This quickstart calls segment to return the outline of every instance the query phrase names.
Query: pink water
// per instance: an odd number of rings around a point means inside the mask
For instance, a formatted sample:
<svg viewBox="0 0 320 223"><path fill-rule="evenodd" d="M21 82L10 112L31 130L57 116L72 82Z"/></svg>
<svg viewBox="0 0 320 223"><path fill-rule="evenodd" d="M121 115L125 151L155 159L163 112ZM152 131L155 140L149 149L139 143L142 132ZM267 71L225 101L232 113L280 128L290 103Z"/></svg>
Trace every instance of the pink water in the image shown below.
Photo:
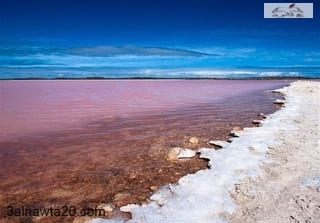
<svg viewBox="0 0 320 223"><path fill-rule="evenodd" d="M0 138L5 136L37 134L42 131L56 131L62 129L81 129L84 123L102 118L106 121L111 121L117 118L129 118L135 116L143 115L146 113L160 113L175 110L191 106L197 106L231 97L261 90L271 89L283 85L283 81L261 81L251 80L249 81L229 80L142 80L88 81L81 80L77 81L0 81L1 106L0 111Z"/></svg>
<svg viewBox="0 0 320 223"><path fill-rule="evenodd" d="M106 81L58 81L0 81L0 210L3 210L9 205L16 207L50 207L54 205L73 205L79 207L95 207L102 203L112 203L117 207L132 203L143 203L153 192L150 187L177 182L182 176L207 168L207 162L196 157L182 162L168 162L166 158L169 150L174 147L197 149L208 146L207 142L212 139L227 140L231 129L235 126L239 127L252 126L251 122L261 112L268 114L278 109L271 102L280 96L265 91L288 85L287 81L267 80L164 80L132 81L128 80ZM115 198L117 193L129 193L130 197L118 202ZM189 143L190 136L199 138L199 144ZM73 222L73 217L55 220L57 222ZM14 222L31 222L32 219L15 218ZM7 219L2 216L0 211L0 220Z"/></svg>

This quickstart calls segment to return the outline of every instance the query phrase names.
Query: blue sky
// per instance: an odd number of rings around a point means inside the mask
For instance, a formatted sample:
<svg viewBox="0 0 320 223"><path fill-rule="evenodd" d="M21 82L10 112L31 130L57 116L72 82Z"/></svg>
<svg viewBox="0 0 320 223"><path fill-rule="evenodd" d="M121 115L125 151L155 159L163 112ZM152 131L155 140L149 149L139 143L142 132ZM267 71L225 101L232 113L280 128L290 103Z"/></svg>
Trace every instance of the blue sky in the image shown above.
<svg viewBox="0 0 320 223"><path fill-rule="evenodd" d="M314 2L314 19L263 19L263 3L269 1L251 0L212 0L208 1L202 0L183 1L173 0L149 1L139 0L133 1L63 0L2 0L0 10L0 67L62 67L66 68L93 67L140 67L165 68L188 67L192 68L219 67L261 67L320 66L320 24L319 1Z"/></svg>

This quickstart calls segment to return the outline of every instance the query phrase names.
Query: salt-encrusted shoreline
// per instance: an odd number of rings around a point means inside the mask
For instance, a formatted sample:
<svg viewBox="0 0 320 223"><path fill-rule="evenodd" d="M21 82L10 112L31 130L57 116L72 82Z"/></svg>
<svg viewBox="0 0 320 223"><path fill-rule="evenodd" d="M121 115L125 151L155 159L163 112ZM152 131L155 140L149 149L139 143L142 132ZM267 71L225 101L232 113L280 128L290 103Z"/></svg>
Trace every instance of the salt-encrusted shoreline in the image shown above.
<svg viewBox="0 0 320 223"><path fill-rule="evenodd" d="M152 223L161 222L166 223L171 222L176 223L211 222L226 222L230 221L237 222L276 222L289 222L290 218L294 220L295 215L277 219L278 215L274 214L274 218L269 218L271 212L279 206L286 216L286 210L294 210L286 200L278 199L283 194L276 191L288 188L292 185L298 190L312 190L319 195L319 189L317 189L317 181L320 177L315 176L319 172L319 143L317 136L319 129L320 115L320 82L298 81L278 91L285 95L286 101L284 108L272 114L262 121L262 127L256 128L246 128L239 133L240 138L234 138L232 142L220 150L205 148L200 149L201 157L209 159L210 169L200 171L195 174L182 177L176 185L168 185L161 188L151 196L151 202L146 205L128 205L120 209L132 213L132 219L126 222L141 222ZM125 222L120 219L96 219L90 222ZM271 176L278 180L279 184L274 190L268 181ZM268 176L268 168L274 169L282 167L279 174ZM315 210L307 211L312 221L316 221L317 216ZM292 159L287 156L298 156L302 159ZM259 211L261 206L270 212ZM306 199L317 199L310 195ZM265 204L265 196L270 204ZM289 165L281 166L283 161ZM296 182L300 180L301 184L297 185ZM245 197L252 197L251 201ZM305 147L301 151L300 146ZM313 208L319 208L319 204ZM291 184L293 178L295 183ZM290 171L287 175L286 170ZM288 197L292 196L289 192ZM302 157L306 155L307 159Z"/></svg>
<svg viewBox="0 0 320 223"><path fill-rule="evenodd" d="M287 116L279 115L280 122L287 124L286 128L280 127L275 131L277 139L281 142L278 146L270 145L265 155L274 162L262 165L261 168L263 173L259 177L253 178L245 178L238 182L231 191L231 195L237 206L236 210L228 217L229 222L248 222L252 223L261 222L266 222L270 223L279 222L320 222L320 142L319 138L320 128L320 82L295 82L291 87L282 90L287 96L287 107L284 112L287 110Z"/></svg>

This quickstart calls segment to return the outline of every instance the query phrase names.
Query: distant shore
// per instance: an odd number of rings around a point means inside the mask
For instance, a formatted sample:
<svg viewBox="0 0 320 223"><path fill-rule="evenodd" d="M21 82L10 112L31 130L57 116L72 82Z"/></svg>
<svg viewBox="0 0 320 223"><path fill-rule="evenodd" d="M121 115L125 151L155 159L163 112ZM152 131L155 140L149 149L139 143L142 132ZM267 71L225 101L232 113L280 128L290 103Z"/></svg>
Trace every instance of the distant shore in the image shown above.
<svg viewBox="0 0 320 223"><path fill-rule="evenodd" d="M318 77L301 77L297 76L291 77L251 77L235 78L229 77L231 78L210 78L212 77L205 78L207 77L200 78L196 77L192 78L166 78L160 77L162 78L152 77L141 77L111 78L101 77L97 76L97 77L74 78L64 78L60 77L54 78L42 78L38 77L20 78L0 78L0 80L320 80L320 78Z"/></svg>

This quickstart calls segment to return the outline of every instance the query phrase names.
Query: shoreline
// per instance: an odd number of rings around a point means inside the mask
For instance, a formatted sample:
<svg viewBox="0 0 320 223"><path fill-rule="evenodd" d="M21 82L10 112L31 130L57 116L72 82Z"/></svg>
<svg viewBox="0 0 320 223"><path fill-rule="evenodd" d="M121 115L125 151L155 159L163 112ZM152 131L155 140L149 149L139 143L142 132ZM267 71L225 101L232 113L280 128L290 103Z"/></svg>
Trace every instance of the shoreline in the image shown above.
<svg viewBox="0 0 320 223"><path fill-rule="evenodd" d="M40 81L51 81L68 80L72 81L73 80L84 80L88 81L90 80L95 81L95 80L99 81L104 80L108 81L117 80L133 80L131 81L139 80L143 81L154 80L285 80L289 81L306 80L320 80L320 78L318 77L311 77L295 76L289 77L291 76L287 76L285 77L251 77L235 78L229 77L231 78L216 78L212 77L212 78L207 77L199 78L198 77L192 78L168 78L160 77L162 78L152 77L138 77L118 78L114 78L96 77L74 78L40 78L36 77L24 78L0 78L0 81L26 81L30 80L35 81L39 80Z"/></svg>
<svg viewBox="0 0 320 223"><path fill-rule="evenodd" d="M245 188L251 185L244 179L263 179L262 175L266 165L272 165L277 164L277 153L274 157L265 155L272 153L272 147L283 152L289 152L292 147L286 147L287 151L280 150L289 142L293 145L300 140L312 152L319 155L319 142L314 142L319 126L319 86L319 81L297 81L277 92L284 94L286 100L284 108L268 116L262 123L262 128L248 128L236 133L241 137L233 138L232 142L222 149L217 151L206 148L199 149L200 157L209 160L209 169L201 170L194 174L181 177L177 184L170 184L162 187L151 196L148 204L142 206L133 204L122 207L122 211L131 213L133 219L126 221L119 219L95 219L90 222L175 222L224 222L242 219L244 205L235 205L233 194L239 191L238 185L241 180L240 188ZM313 170L307 173L301 170L300 175L305 174L308 187L312 181L317 185L317 176L313 176L314 172L320 169L316 165ZM255 218L255 209L246 216L250 223L258 219L268 223L262 211L259 218ZM304 166L305 160L294 159L292 166L298 168ZM281 211L292 209L292 207L287 205L284 200L277 200L283 202ZM314 165L318 158L311 155L309 162ZM280 184L286 185L282 188L289 187L288 182L280 178ZM286 218L287 221L296 219L293 213ZM269 218L271 223L277 220L276 214ZM313 134L303 134L301 139L300 132L307 130ZM277 209L271 201L268 209ZM254 190L250 191L244 190L250 194L255 198ZM313 214L312 218L320 219L319 215ZM272 197L266 189L266 194L261 195ZM316 188L313 193L319 193L319 188ZM294 133L298 138L291 137ZM259 206L259 203L250 202L255 204ZM265 202L262 198L260 202ZM310 212L306 211L306 216ZM284 215L289 214L284 211Z"/></svg>
<svg viewBox="0 0 320 223"><path fill-rule="evenodd" d="M289 125L293 123L296 129L279 130L278 134L281 144L275 147L269 147L266 153L266 157L274 162L264 164L260 167L263 173L258 177L254 178L245 178L235 185L234 189L229 192L237 207L233 214L226 216L230 223L245 222L320 222L320 216L320 143L318 135L320 128L320 103L319 84L303 83L299 85L305 85L300 90L297 83L291 87L296 93L296 104L303 104L298 115L296 114L289 114L281 120ZM285 94L289 94L289 100L293 100L290 96L290 91L286 88L280 91Z"/></svg>

